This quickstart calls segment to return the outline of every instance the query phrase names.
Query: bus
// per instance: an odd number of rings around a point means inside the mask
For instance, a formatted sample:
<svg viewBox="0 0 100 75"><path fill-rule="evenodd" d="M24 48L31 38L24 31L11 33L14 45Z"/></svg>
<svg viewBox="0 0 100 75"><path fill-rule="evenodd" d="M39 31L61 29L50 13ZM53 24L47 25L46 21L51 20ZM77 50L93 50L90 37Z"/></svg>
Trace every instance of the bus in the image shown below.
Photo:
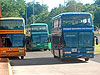
<svg viewBox="0 0 100 75"><path fill-rule="evenodd" d="M94 56L94 40L96 40L96 44L98 45L98 39L95 35L94 37L94 28L93 24L92 15L90 13L84 12L66 12L68 13L63 13L56 16L52 18L53 26L52 24L51 40L51 46L52 50L51 50L54 56L54 58L67 59L82 58L86 59L84 60L87 61L89 60L89 58L93 58ZM93 38L96 37L95 39Z"/></svg>
<svg viewBox="0 0 100 75"><path fill-rule="evenodd" d="M0 57L8 57L21 56L21 59L24 59L25 54L26 50L25 43L25 26L24 19L22 18L12 17L9 17L5 18L0 18Z"/></svg>
<svg viewBox="0 0 100 75"><path fill-rule="evenodd" d="M35 23L30 25L31 29L30 32L30 37L28 37L29 39L28 38L29 41L27 43L27 49L30 50L41 50L45 51L49 49L51 49L51 43L49 39L49 36L48 25L44 23Z"/></svg>

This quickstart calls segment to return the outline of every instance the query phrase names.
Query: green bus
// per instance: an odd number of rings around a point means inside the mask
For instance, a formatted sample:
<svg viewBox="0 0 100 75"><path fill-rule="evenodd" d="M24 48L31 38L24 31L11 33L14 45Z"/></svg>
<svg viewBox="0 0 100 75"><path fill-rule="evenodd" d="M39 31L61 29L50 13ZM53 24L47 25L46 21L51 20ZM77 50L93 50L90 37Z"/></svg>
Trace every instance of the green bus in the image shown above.
<svg viewBox="0 0 100 75"><path fill-rule="evenodd" d="M49 36L48 25L44 23L33 23L35 24L30 24L30 29L31 27L30 33L30 37L28 37L27 42L27 49L30 50L44 50L44 51L52 49L51 48L51 44Z"/></svg>

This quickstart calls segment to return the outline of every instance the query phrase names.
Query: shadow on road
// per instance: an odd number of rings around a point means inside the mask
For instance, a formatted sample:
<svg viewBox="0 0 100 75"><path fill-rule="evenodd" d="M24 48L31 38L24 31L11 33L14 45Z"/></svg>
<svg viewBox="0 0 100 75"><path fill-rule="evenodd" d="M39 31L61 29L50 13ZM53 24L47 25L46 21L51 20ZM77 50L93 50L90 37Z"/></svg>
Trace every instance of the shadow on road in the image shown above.
<svg viewBox="0 0 100 75"><path fill-rule="evenodd" d="M26 52L43 52L40 50L26 50Z"/></svg>
<svg viewBox="0 0 100 75"><path fill-rule="evenodd" d="M26 50L26 52L45 52L45 50L31 50ZM46 51L50 51L48 50L46 50Z"/></svg>
<svg viewBox="0 0 100 75"><path fill-rule="evenodd" d="M67 59L63 61L62 61L59 59L55 59L51 57L46 57L48 58L27 58L26 60L26 58L23 60L17 59L19 58L15 59L17 58L13 59L15 58L11 59L10 58L10 62L12 66L21 66L34 65L49 65L62 64L69 64L82 63L88 63L82 60L76 59Z"/></svg>

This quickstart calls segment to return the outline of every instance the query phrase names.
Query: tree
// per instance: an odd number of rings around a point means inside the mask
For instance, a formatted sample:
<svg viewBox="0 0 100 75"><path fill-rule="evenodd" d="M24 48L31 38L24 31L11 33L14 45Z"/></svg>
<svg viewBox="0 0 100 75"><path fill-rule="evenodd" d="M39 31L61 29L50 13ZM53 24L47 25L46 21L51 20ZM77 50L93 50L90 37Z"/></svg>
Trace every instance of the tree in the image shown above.
<svg viewBox="0 0 100 75"><path fill-rule="evenodd" d="M99 27L100 27L100 12L96 12L98 13L94 13L94 24Z"/></svg>
<svg viewBox="0 0 100 75"><path fill-rule="evenodd" d="M44 20L44 16L46 17L44 14L49 15L47 14L48 13L48 6L44 4L42 5L39 4L39 2L36 2L36 4L34 4L34 14L33 14L33 3L31 2L30 3L27 3L27 18L28 18L28 24L30 24L33 23L33 17L34 17L34 22L47 22ZM44 15L44 16L41 15ZM42 17L41 16L42 16ZM42 18L43 17L43 18Z"/></svg>
<svg viewBox="0 0 100 75"><path fill-rule="evenodd" d="M95 0L95 4L100 5L100 0Z"/></svg>
<svg viewBox="0 0 100 75"><path fill-rule="evenodd" d="M1 2L2 12L2 16L5 17L23 17L25 14L25 5L26 7L25 2L24 0L2 0Z"/></svg>
<svg viewBox="0 0 100 75"><path fill-rule="evenodd" d="M40 14L35 16L35 23L48 23L49 21L48 17L49 13L48 11L45 11L41 13Z"/></svg>
<svg viewBox="0 0 100 75"><path fill-rule="evenodd" d="M66 8L67 12L78 12L82 11L82 8L83 4L79 2L77 2L74 0L69 0L66 4Z"/></svg>
<svg viewBox="0 0 100 75"><path fill-rule="evenodd" d="M57 7L53 8L48 16L49 21L51 22L51 19L55 16L59 14L64 13L66 12L65 7L63 5L59 4L59 7Z"/></svg>

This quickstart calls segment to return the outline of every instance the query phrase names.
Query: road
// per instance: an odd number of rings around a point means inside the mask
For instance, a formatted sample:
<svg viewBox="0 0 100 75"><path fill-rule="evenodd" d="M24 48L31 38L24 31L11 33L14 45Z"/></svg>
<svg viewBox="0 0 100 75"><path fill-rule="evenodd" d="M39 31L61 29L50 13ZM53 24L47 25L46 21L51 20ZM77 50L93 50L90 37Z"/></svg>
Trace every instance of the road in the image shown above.
<svg viewBox="0 0 100 75"><path fill-rule="evenodd" d="M36 52L27 52L24 60L20 60L19 58L11 58L10 61L12 66L13 74L16 75L99 75L100 73L100 55L96 55L94 59L90 59L88 62L84 62L84 60L82 59L68 60L62 61L58 59L54 59L50 51L40 52L42 51L38 51Z"/></svg>

